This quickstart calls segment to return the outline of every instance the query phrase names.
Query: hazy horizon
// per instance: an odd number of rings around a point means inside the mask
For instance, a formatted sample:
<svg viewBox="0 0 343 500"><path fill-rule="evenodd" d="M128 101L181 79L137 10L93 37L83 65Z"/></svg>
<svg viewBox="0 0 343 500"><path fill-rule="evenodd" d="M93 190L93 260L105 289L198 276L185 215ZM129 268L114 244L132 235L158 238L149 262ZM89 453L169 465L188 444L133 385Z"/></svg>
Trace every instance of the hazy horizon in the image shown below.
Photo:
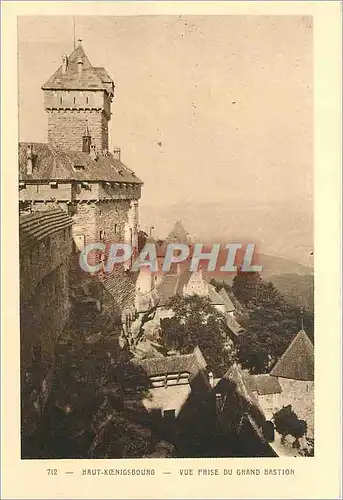
<svg viewBox="0 0 343 500"><path fill-rule="evenodd" d="M116 83L109 143L122 148L122 159L144 182L141 204L142 226L152 225L171 228L179 207L184 206L184 218L190 232L202 230L208 235L217 229L222 237L249 232L251 239L260 238L265 252L287 257L308 265L313 243L313 185L312 34L311 18L298 16L152 16L95 17L76 17L76 38L82 37L85 51L93 65L105 67ZM47 117L44 111L42 86L60 65L62 54L73 50L73 23L71 17L19 17L18 28L19 70L19 136L21 141L47 142ZM203 210L198 216L194 207L206 204L219 207L210 214ZM190 213L199 220L188 219Z"/></svg>

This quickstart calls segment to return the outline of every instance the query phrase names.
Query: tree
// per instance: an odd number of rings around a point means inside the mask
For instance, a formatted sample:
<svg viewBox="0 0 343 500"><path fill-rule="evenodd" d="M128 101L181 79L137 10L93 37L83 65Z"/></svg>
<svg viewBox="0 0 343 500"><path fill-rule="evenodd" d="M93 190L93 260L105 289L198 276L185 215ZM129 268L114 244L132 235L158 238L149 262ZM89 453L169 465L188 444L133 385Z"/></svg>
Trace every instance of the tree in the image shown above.
<svg viewBox="0 0 343 500"><path fill-rule="evenodd" d="M296 448L300 448L299 439L305 435L307 431L307 425L306 421L298 419L297 415L292 409L292 405L284 406L273 415L273 419L275 426L276 430L282 437L282 441L284 442L286 436L289 435L293 436L295 439L293 446Z"/></svg>
<svg viewBox="0 0 343 500"><path fill-rule="evenodd" d="M258 273L243 272L239 270L233 281L232 291L245 309L249 319L245 324L246 329L245 333L241 338L241 342L238 349L238 357L243 367L248 369L253 373L261 373L268 372L277 359L282 355L301 326L301 318L303 318L304 327L309 335L313 340L313 315L308 311L302 311L301 307L297 307L288 303L272 283L263 280Z"/></svg>
<svg viewBox="0 0 343 500"><path fill-rule="evenodd" d="M261 287L262 283L262 278L258 272L244 272L238 267L237 273L233 280L232 291L237 299L246 306L252 306L256 305L260 298Z"/></svg>
<svg viewBox="0 0 343 500"><path fill-rule="evenodd" d="M197 345L200 348L208 364L208 369L218 376L223 375L231 365L236 355L235 351L233 347L227 348L227 342L228 330L226 324L224 315L215 308L207 297L202 297L195 294L188 296L181 296L177 295L172 297L167 305L168 308L173 310L174 316L167 321L164 321L162 327L162 336L165 346L168 350L175 349L183 354L191 353Z"/></svg>
<svg viewBox="0 0 343 500"><path fill-rule="evenodd" d="M100 339L91 343L72 337L69 342L58 349L56 367L53 386L43 424L41 440L47 456L57 458L108 458L137 457L145 455L148 451L150 435L146 428L134 422L134 411L128 411L124 404L125 394L133 395L138 404L134 406L135 411L142 411L141 399L146 396L150 386L150 382L145 372L136 364L132 362L132 355L127 348L120 349L117 337L110 332L108 334L102 333Z"/></svg>

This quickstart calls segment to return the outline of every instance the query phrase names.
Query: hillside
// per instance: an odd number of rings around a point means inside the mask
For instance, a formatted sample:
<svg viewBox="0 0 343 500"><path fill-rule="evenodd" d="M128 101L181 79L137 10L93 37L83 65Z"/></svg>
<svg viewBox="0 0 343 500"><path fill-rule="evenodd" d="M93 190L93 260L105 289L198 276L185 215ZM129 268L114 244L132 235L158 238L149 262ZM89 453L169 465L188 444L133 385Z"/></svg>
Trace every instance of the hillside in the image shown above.
<svg viewBox="0 0 343 500"><path fill-rule="evenodd" d="M314 276L311 275L285 274L286 275L272 276L269 279L291 304L298 305L303 305L304 307L312 312L314 311Z"/></svg>
<svg viewBox="0 0 343 500"><path fill-rule="evenodd" d="M265 205L249 200L229 200L225 203L212 203L200 202L196 204L185 203L181 205L177 205L158 207L146 206L143 199L140 208L140 219L141 227L149 233L149 227L154 226L154 237L162 239L166 237L174 225L175 221L180 220L193 241L205 243L254 243L264 257L265 277L282 274L311 274L313 265L313 228L312 205L295 203L290 205L275 202Z"/></svg>

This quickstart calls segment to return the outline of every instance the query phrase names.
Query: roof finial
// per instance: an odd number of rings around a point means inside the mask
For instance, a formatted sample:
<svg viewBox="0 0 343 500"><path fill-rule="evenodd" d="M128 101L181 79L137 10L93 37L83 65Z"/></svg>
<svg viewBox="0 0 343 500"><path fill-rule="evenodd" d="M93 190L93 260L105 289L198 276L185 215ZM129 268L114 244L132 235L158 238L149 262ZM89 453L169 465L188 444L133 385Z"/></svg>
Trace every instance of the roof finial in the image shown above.
<svg viewBox="0 0 343 500"><path fill-rule="evenodd" d="M302 305L300 309L301 321L301 329L303 332L304 328L304 309Z"/></svg>
<svg viewBox="0 0 343 500"><path fill-rule="evenodd" d="M75 39L76 41L75 32L75 16L73 16L73 46L75 51L76 45L76 43Z"/></svg>

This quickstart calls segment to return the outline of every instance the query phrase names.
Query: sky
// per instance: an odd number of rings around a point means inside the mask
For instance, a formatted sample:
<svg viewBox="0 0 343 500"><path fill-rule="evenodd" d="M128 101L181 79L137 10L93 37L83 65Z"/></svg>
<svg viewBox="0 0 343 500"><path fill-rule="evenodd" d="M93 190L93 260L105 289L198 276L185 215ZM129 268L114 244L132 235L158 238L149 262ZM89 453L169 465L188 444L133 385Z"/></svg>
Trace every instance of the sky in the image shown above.
<svg viewBox="0 0 343 500"><path fill-rule="evenodd" d="M172 224L174 208L200 206L206 204L230 207L236 214L241 213L253 220L255 213L263 212L263 224L268 226L268 212L273 215L273 229L266 232L266 240L272 242L275 230L279 248L294 229L297 234L297 244L308 250L312 243L313 168L312 81L312 18L299 16L134 16L104 17L76 17L75 27L76 39L81 38L86 53L94 66L104 66L115 81L116 89L110 131L110 144L122 148L122 159L144 182L143 195L141 203L143 216L149 218L154 213L155 224L162 224L158 217L160 211L166 226ZM43 94L41 87L61 63L62 54L73 50L73 18L50 16L46 17L20 17L18 25L19 67L19 135L21 141L47 141L47 117L43 108ZM201 210L205 228L213 230L213 219ZM165 215L169 206L170 220ZM269 242L271 251L277 251Z"/></svg>

